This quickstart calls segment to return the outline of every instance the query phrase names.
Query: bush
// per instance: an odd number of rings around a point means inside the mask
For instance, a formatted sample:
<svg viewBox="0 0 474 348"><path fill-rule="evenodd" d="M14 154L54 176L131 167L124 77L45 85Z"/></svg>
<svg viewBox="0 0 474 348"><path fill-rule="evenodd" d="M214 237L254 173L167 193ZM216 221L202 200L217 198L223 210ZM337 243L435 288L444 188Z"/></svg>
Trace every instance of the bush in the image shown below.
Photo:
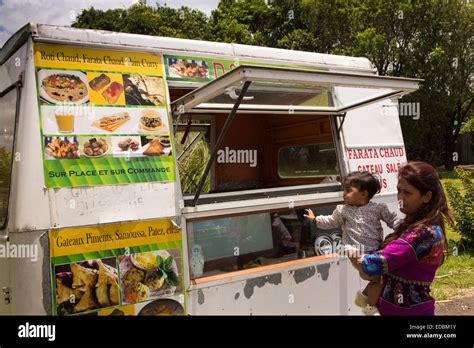
<svg viewBox="0 0 474 348"><path fill-rule="evenodd" d="M178 161L180 180L181 178L181 188L183 193L195 193L197 190L198 184L203 174L203 172L209 160L210 156L209 144L203 138L194 144L193 147L189 149L189 153ZM189 145L198 133L196 132L190 132L188 136L185 144L181 144L178 140L182 140L183 132L178 132L179 136L177 138L177 153L181 154L184 149ZM203 187L202 193L209 192L210 188L210 174L209 174Z"/></svg>
<svg viewBox="0 0 474 348"><path fill-rule="evenodd" d="M470 171L457 166L455 169L456 176L460 179L460 184L458 188L453 182L448 182L445 184L450 206L452 210L455 220L455 222L452 228L461 235L460 245L468 249L474 248L474 196L473 183L471 180L471 175Z"/></svg>

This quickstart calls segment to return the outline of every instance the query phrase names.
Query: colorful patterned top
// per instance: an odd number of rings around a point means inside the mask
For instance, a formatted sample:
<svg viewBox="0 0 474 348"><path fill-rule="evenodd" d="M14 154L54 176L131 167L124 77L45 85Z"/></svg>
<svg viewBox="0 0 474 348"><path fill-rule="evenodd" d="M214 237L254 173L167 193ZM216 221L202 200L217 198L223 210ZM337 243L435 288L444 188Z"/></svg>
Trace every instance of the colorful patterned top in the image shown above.
<svg viewBox="0 0 474 348"><path fill-rule="evenodd" d="M444 237L441 227L437 225L417 227L409 231L404 232L399 238L391 242L383 249L374 253L365 255L360 259L362 272L369 276L373 276L385 274L387 279L383 293L378 302L377 307L382 315L434 315L435 301L430 295L430 285L434 279L437 268L439 267L443 257Z"/></svg>

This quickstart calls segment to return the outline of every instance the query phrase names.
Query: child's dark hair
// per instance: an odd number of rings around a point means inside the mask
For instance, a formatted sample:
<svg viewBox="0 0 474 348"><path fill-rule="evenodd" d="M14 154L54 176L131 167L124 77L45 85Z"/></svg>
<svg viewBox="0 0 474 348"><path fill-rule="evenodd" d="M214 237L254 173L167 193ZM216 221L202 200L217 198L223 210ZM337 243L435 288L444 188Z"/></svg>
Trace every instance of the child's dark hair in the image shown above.
<svg viewBox="0 0 474 348"><path fill-rule="evenodd" d="M344 181L344 185L347 186L354 187L361 191L368 191L368 200L372 199L375 194L379 193L381 189L380 182L376 177L369 172L365 171L361 172L355 171L348 174Z"/></svg>

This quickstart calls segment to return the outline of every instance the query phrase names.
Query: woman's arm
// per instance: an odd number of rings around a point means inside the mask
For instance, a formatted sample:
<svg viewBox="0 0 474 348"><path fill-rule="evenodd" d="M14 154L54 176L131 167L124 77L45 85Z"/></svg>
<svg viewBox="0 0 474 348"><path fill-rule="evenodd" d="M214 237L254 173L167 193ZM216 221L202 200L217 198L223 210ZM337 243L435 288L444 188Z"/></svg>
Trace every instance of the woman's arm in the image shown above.
<svg viewBox="0 0 474 348"><path fill-rule="evenodd" d="M403 234L400 238L396 239L391 242L383 249L370 254L363 254L357 261L357 268L361 274L367 277L376 277L388 273L412 263L429 254L434 246L438 249L442 248L442 241L439 236L439 232L433 233L432 228L418 227L407 233Z"/></svg>

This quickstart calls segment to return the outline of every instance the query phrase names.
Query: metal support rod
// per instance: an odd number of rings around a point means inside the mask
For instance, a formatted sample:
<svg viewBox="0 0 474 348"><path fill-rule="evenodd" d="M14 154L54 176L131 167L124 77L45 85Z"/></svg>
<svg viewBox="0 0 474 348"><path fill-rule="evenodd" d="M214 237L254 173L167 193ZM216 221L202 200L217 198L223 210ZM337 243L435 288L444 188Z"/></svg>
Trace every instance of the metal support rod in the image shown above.
<svg viewBox="0 0 474 348"><path fill-rule="evenodd" d="M192 115L190 112L188 122L186 127L185 132L182 138L181 143L181 144L185 144L187 138L189 134L191 129L192 119Z"/></svg>
<svg viewBox="0 0 474 348"><path fill-rule="evenodd" d="M336 123L336 131L338 139L340 139L340 133L342 129L342 127L346 117L346 113L345 112L342 116L342 120L340 126L339 124L339 128Z"/></svg>
<svg viewBox="0 0 474 348"><path fill-rule="evenodd" d="M206 180L212 165L217 156L218 149L219 149L223 141L225 135L232 122L235 117L237 111L252 81L246 81L244 84L236 102L233 107L226 119L225 123L221 132L217 140L206 167L198 185L197 191L195 195L191 206L195 208L200 195Z"/></svg>
<svg viewBox="0 0 474 348"><path fill-rule="evenodd" d="M175 138L178 131L178 127L181 117L183 113L182 110L183 108L180 104L180 107L178 107L178 111L176 112L174 109L172 115L173 115L172 120L175 114L177 114L176 121L174 125L173 123L173 134Z"/></svg>
<svg viewBox="0 0 474 348"><path fill-rule="evenodd" d="M9 86L7 88L0 92L0 98L4 97L8 93L16 88L21 88L22 86L23 81L23 77L21 73L17 81Z"/></svg>

